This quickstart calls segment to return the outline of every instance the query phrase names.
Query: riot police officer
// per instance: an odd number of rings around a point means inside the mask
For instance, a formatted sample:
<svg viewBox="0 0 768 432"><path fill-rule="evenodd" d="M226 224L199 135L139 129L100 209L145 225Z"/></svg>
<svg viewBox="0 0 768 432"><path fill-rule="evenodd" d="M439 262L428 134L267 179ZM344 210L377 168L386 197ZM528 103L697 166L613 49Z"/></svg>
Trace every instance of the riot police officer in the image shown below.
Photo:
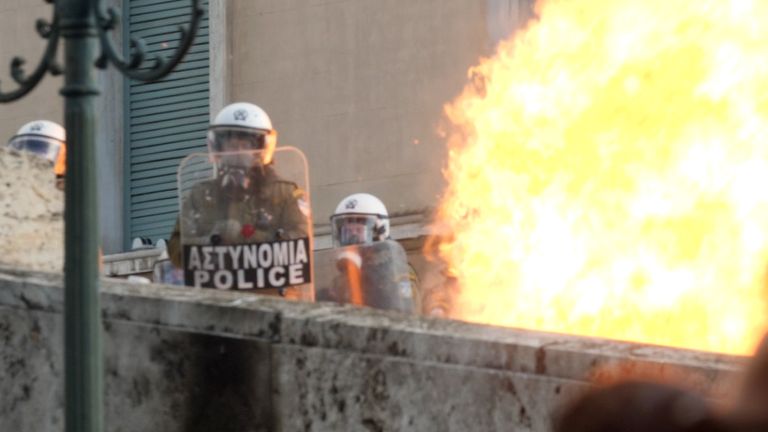
<svg viewBox="0 0 768 432"><path fill-rule="evenodd" d="M182 246L187 243L185 235L190 239L196 236L213 245L253 244L309 237L311 227L306 192L295 183L279 176L273 165L277 135L266 112L256 105L242 102L228 105L221 110L210 125L207 142L211 161L215 167L214 177L192 185L182 196L182 210L168 244L168 254L174 265L182 267ZM311 300L312 295L289 288L283 289L263 289L258 292ZM235 283L234 289L245 289Z"/></svg>
<svg viewBox="0 0 768 432"><path fill-rule="evenodd" d="M356 193L345 198L340 202L331 218L331 227L336 256L336 266L339 272L325 296L329 300L414 313L420 311L420 299L418 278L414 270L407 261L405 252L401 245L390 238L390 223L386 207L377 197L366 193Z"/></svg>
<svg viewBox="0 0 768 432"><path fill-rule="evenodd" d="M57 179L57 187L63 190L63 183L66 170L66 136L65 129L57 123L46 120L36 120L24 124L18 131L16 135L11 138L7 144L8 148L18 151L23 151L32 154L50 162Z"/></svg>

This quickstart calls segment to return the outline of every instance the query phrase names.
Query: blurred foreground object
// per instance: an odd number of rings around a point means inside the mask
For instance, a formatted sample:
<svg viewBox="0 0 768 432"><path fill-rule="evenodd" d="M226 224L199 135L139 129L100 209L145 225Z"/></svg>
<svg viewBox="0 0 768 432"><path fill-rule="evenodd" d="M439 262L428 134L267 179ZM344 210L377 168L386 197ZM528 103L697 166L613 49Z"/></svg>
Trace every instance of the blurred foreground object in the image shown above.
<svg viewBox="0 0 768 432"><path fill-rule="evenodd" d="M687 378L681 375L665 379L663 383L648 376L640 380L628 373L624 382L617 382L593 389L566 407L554 421L554 432L642 432L646 431L715 432L749 432L768 431L768 335L763 340L747 369L740 397L726 412L719 412L700 395L677 386ZM605 376L598 374L596 382L605 381ZM613 381L618 377L610 376L607 381Z"/></svg>
<svg viewBox="0 0 768 432"><path fill-rule="evenodd" d="M768 333L763 338L747 371L741 395L733 414L733 421L739 429L732 429L741 431L756 430L768 431Z"/></svg>
<svg viewBox="0 0 768 432"><path fill-rule="evenodd" d="M703 398L671 385L651 382L629 381L594 390L572 404L555 423L555 432L673 432L692 431L712 416L711 409Z"/></svg>

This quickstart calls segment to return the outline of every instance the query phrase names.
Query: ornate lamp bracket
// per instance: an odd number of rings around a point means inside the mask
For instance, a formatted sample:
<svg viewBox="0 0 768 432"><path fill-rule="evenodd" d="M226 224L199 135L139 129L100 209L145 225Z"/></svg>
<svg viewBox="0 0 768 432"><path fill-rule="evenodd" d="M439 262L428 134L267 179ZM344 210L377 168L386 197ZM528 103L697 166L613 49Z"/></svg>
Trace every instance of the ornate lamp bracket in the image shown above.
<svg viewBox="0 0 768 432"><path fill-rule="evenodd" d="M116 8L112 7L105 11L97 4L97 29L101 46L101 54L96 62L96 66L103 69L110 63L131 79L142 81L156 81L168 75L179 63L192 45L204 12L199 0L191 0L191 7L192 13L188 24L179 26L180 40L177 50L170 59L160 55L156 55L147 61L151 64L147 64L146 45L143 40L131 37L130 44L131 52L127 60L120 55L109 38L108 32L116 28L120 20L120 15Z"/></svg>
<svg viewBox="0 0 768 432"><path fill-rule="evenodd" d="M93 3L96 25L101 52L95 64L99 68L104 69L111 63L126 76L132 79L142 81L156 81L168 75L181 61L192 45L204 13L200 0L190 0L192 12L188 23L179 27L180 39L179 46L170 58L160 55L156 55L148 59L146 45L142 39L130 38L130 54L127 60L120 55L109 36L109 32L117 28L120 21L120 14L114 6L105 10L101 7L100 0ZM35 24L38 35L48 41L43 54L33 72L27 76L24 66L27 62L23 57L17 56L12 59L10 65L10 75L18 88L4 92L0 82L0 103L12 102L25 96L39 84L47 73L58 75L63 74L63 69L56 59L60 36L58 13L54 12L53 19L49 22L43 19L38 19ZM56 0L43 0L49 4L54 4Z"/></svg>
<svg viewBox="0 0 768 432"><path fill-rule="evenodd" d="M50 23L43 19L36 20L36 30L39 36L48 41L42 57L37 66L31 74L27 76L25 72L24 67L26 60L18 55L11 60L10 69L10 75L13 80L19 87L9 92L4 92L0 84L0 103L5 103L17 100L23 97L36 87L40 83L47 72L49 72L53 75L59 75L63 72L61 67L56 61L56 56L59 39L58 17L55 13ZM46 3L52 4L55 0L45 0Z"/></svg>

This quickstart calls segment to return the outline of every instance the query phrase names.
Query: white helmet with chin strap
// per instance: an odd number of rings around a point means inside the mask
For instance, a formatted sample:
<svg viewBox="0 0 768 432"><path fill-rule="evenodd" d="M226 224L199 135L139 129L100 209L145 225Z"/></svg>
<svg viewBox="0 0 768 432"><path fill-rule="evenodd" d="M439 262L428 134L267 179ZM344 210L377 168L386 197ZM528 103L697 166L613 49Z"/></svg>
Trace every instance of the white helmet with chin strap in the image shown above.
<svg viewBox="0 0 768 432"><path fill-rule="evenodd" d="M390 236L390 224L387 209L380 199L370 194L364 193L357 193L346 197L340 202L331 218L332 234L334 245L338 247L356 244L368 244L376 241L387 240Z"/></svg>
<svg viewBox="0 0 768 432"><path fill-rule="evenodd" d="M57 123L46 120L35 120L25 124L18 130L17 134L10 139L7 146L15 150L29 152L49 161L54 164L54 170L56 175L63 176L65 172L66 146L66 133L64 128Z"/></svg>
<svg viewBox="0 0 768 432"><path fill-rule="evenodd" d="M265 165L270 163L276 146L277 134L267 113L257 105L245 102L237 102L225 106L216 116L209 127L208 136L208 146L211 153L216 153L255 150L262 150L262 161Z"/></svg>

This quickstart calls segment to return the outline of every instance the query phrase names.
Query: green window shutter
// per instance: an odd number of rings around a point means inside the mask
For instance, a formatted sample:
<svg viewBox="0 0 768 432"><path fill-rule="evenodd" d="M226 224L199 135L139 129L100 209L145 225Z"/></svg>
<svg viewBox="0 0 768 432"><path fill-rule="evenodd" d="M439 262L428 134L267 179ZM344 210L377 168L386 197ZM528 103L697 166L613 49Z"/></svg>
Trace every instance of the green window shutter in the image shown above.
<svg viewBox="0 0 768 432"><path fill-rule="evenodd" d="M169 76L158 82L146 83L130 80L126 82L124 118L125 138L125 245L128 249L134 237L148 237L154 242L161 238L168 239L178 214L178 199L176 176L179 163L187 154L206 150L205 137L209 119L209 27L206 13L193 45L183 61ZM190 0L126 0L124 16L128 17L124 39L139 38L145 41L149 60L155 52L170 55L177 49L179 38L178 26L189 21ZM203 7L207 10L209 1L202 0Z"/></svg>

